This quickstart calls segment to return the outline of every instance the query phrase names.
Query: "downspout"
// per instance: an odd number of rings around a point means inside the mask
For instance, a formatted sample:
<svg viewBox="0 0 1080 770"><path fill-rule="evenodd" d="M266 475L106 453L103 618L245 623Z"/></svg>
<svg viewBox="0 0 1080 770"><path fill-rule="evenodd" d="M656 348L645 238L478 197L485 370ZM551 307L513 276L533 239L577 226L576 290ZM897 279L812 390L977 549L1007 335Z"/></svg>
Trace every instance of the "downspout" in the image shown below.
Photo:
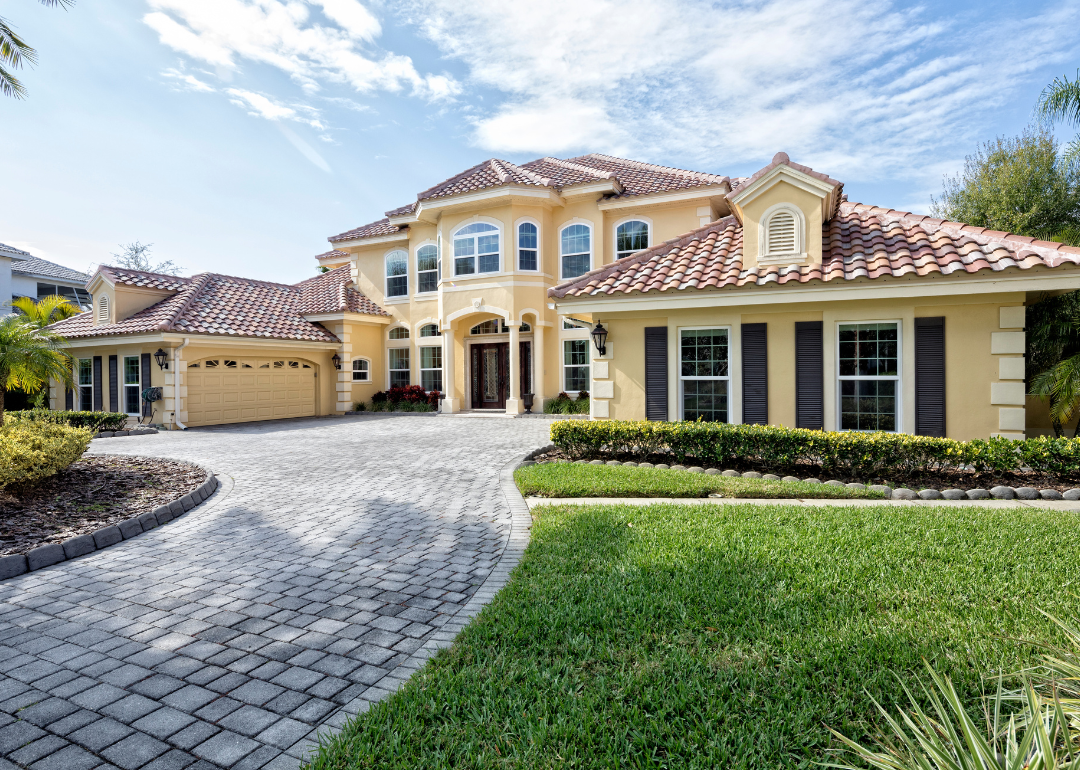
<svg viewBox="0 0 1080 770"><path fill-rule="evenodd" d="M173 417L174 423L180 430L186 430L187 428L178 418L180 398L180 370L179 366L180 356L180 351L189 344L190 338L185 337L181 345L173 349L174 353L174 406Z"/></svg>

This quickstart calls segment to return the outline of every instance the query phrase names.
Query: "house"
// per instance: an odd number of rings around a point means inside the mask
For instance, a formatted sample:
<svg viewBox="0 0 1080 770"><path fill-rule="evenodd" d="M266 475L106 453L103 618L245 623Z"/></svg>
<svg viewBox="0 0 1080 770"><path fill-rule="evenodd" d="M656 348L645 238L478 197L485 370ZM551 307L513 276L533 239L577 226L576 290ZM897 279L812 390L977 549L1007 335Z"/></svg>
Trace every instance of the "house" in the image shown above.
<svg viewBox="0 0 1080 770"><path fill-rule="evenodd" d="M8 302L25 296L37 300L52 295L64 296L73 304L88 310L90 297L85 288L89 275L34 256L25 251L0 243L0 296Z"/></svg>
<svg viewBox="0 0 1080 770"><path fill-rule="evenodd" d="M591 415L598 419L707 419L835 429L888 430L962 438L1024 435L1034 423L1024 398L1024 307L1045 294L1080 288L1080 249L850 202L840 182L778 154L764 169L742 180L594 154L568 159L546 157L521 165L490 159L418 194L415 201L387 212L384 218L330 237L331 250L315 258L328 273L293 286L208 274L186 279L102 267L88 283L95 310L55 325L70 340L79 365L79 392L66 395L54 388L53 402L135 406L139 388L162 387L158 421L176 427L345 411L392 385L417 385L443 393L442 411L485 410L517 414L560 393L590 395Z"/></svg>

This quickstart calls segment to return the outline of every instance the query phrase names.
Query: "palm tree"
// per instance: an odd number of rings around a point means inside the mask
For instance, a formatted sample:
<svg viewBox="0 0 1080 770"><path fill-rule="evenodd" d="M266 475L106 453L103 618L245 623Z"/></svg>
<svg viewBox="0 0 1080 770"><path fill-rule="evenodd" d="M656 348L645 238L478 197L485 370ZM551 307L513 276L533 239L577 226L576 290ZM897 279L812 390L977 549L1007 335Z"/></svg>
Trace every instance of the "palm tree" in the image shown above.
<svg viewBox="0 0 1080 770"><path fill-rule="evenodd" d="M36 51L20 38L15 33L4 19L0 17L0 93L19 99L27 97L25 87L3 65L7 65L14 69L20 69L25 61L32 66L37 64ZM74 4L74 0L39 0L44 5L50 7L59 5L63 7L70 7Z"/></svg>
<svg viewBox="0 0 1080 770"><path fill-rule="evenodd" d="M62 350L67 341L53 330L36 328L23 317L13 315L0 320L0 427L4 421L4 394L6 389L14 387L30 392L36 391L47 385L52 378L69 386L74 385L70 359Z"/></svg>
<svg viewBox="0 0 1080 770"><path fill-rule="evenodd" d="M1064 426L1080 411L1080 292L1073 292L1046 298L1027 308L1027 354L1026 367L1030 395L1049 399L1051 419L1056 435L1062 435Z"/></svg>
<svg viewBox="0 0 1080 770"><path fill-rule="evenodd" d="M11 303L13 308L19 310L23 314L24 320L36 328L41 329L51 324L78 314L83 311L66 298L59 295L50 295L35 301L27 297L21 297Z"/></svg>
<svg viewBox="0 0 1080 770"><path fill-rule="evenodd" d="M1054 121L1063 120L1080 128L1080 69L1078 69L1076 79L1071 81L1067 75L1056 79L1041 93L1036 112L1043 118ZM1080 162L1080 134L1067 145L1064 157L1065 162Z"/></svg>

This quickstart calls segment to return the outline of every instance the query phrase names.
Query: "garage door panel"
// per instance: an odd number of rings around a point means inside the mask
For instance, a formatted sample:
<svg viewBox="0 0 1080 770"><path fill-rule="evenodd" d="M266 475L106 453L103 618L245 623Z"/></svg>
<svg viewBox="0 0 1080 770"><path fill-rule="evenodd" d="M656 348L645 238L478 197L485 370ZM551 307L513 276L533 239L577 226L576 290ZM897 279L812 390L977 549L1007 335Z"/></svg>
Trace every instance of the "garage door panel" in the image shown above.
<svg viewBox="0 0 1080 770"><path fill-rule="evenodd" d="M258 367L276 364L265 360L220 358L201 361L190 365L186 376L188 424L194 426L294 417L311 416L315 415L315 369L302 362L287 359L281 360L283 371L266 370L258 371ZM222 366L225 371L214 371ZM217 366L210 365L216 359Z"/></svg>

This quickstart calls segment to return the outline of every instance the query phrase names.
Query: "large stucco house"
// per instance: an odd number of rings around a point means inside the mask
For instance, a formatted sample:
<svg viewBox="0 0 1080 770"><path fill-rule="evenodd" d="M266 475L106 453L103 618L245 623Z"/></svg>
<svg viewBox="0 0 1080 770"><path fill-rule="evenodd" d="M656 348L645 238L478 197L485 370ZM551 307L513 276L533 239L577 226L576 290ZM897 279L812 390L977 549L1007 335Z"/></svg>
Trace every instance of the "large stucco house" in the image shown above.
<svg viewBox="0 0 1080 770"><path fill-rule="evenodd" d="M699 418L833 429L877 429L962 438L1023 435L1046 428L1024 398L1024 307L1046 293L1080 288L1080 249L846 201L842 183L780 155L751 177L738 179L597 155L516 164L490 159L425 191L381 220L329 237L333 249L315 258L329 272L292 286L204 273L187 279L102 267L90 278L93 311L57 324L77 358L79 389L66 394L54 387L53 403L155 414L154 421L177 427L343 412L393 385L418 385L443 392L442 411L484 410L520 414L530 394L537 408L555 394L589 392L593 418L680 420ZM162 400L146 408L137 397L145 387L161 387ZM591 336L599 323L607 333L602 353Z"/></svg>

